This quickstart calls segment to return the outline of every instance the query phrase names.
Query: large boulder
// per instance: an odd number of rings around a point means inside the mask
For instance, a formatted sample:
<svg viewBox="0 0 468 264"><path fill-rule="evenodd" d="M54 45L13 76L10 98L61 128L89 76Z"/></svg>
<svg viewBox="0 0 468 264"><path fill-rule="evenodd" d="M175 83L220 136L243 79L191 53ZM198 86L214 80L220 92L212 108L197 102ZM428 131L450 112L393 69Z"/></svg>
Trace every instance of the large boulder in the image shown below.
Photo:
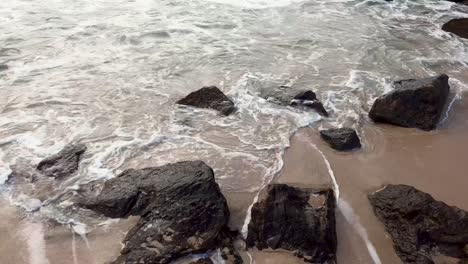
<svg viewBox="0 0 468 264"><path fill-rule="evenodd" d="M387 185L385 188L369 195L368 197L379 220L383 222L386 230L391 236L393 240L396 252L401 259L406 264L431 264L436 263L435 258L445 257L456 258L462 261L468 261L468 212L435 200L428 194L406 185Z"/></svg>
<svg viewBox="0 0 468 264"><path fill-rule="evenodd" d="M119 218L135 215L141 216L137 225L130 230L124 241L124 247L116 263L169 263L176 258L198 252L205 252L216 247L219 243L220 235L226 228L229 218L229 212L226 201L215 181L213 170L202 161L188 161L166 165L161 167L147 168L138 170L132 169L123 172L115 178L105 182L101 192L95 197L85 199L79 203L85 207L101 213L108 217Z"/></svg>
<svg viewBox="0 0 468 264"><path fill-rule="evenodd" d="M468 40L468 18L461 18L457 19L453 19L446 23L442 26L442 30L452 33L462 38L467 38Z"/></svg>
<svg viewBox="0 0 468 264"><path fill-rule="evenodd" d="M348 128L332 128L334 129L320 130L320 134L323 140L327 142L333 149L340 151L344 151L351 150L356 148L360 148L361 146L360 140L355 130Z"/></svg>
<svg viewBox="0 0 468 264"><path fill-rule="evenodd" d="M369 117L376 122L380 122L392 124L404 127L413 127L425 130L430 130L435 129L442 114L448 97L450 87L448 83L449 77L444 74L438 76L415 80L416 79L404 80L398 81L394 83L395 90L384 95L376 99L369 113Z"/></svg>
<svg viewBox="0 0 468 264"><path fill-rule="evenodd" d="M296 91L296 92L288 90L289 87L282 86L280 89L274 90L267 90L263 92L261 96L266 99L282 105L288 106L292 106L303 110L308 109L313 109L321 115L327 117L329 116L328 112L327 112L322 103L318 100L316 95L313 91L309 90Z"/></svg>
<svg viewBox="0 0 468 264"><path fill-rule="evenodd" d="M78 170L80 161L83 154L87 148L84 144L69 144L64 147L61 151L56 154L49 157L41 161L37 166L37 170L46 176L55 178L59 179L64 178L74 173Z"/></svg>
<svg viewBox="0 0 468 264"><path fill-rule="evenodd" d="M247 247L256 247L261 250L267 248L295 251L296 256L302 257L307 261L313 263L335 263L335 257L337 242L336 238L335 219L335 198L332 190L327 190L317 191L310 189L302 189L293 187L283 184L272 184L267 187L266 197L254 205L251 212L251 220L248 227Z"/></svg>
<svg viewBox="0 0 468 264"><path fill-rule="evenodd" d="M210 86L208 87L204 87L196 91L191 93L184 98L177 101L177 104L187 105L199 108L210 108L218 111L222 114L226 116L236 111L236 108L232 100L231 100L220 90L215 86Z"/></svg>

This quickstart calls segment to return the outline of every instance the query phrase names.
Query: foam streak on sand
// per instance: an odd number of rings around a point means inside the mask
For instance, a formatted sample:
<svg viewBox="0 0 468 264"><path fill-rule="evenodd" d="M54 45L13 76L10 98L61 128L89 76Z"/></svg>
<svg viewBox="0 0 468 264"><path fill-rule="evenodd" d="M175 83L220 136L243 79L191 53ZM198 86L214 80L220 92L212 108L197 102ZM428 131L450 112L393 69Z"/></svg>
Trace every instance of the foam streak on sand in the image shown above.
<svg viewBox="0 0 468 264"><path fill-rule="evenodd" d="M340 192L339 185L330 163L324 154L316 145L311 142L306 140L301 136L301 140L310 144L313 148L319 152L323 159L326 165L331 179L333 183L333 187L335 194L337 202L337 207L344 216L347 222L354 227L358 234L363 239L365 243L369 253L375 264L381 264L381 261L374 246L370 240L369 240L367 232L360 222L358 217L348 202L340 198Z"/></svg>
<svg viewBox="0 0 468 264"><path fill-rule="evenodd" d="M22 234L27 243L29 254L29 264L48 264L50 263L47 257L46 252L46 244L44 238L43 228L42 224L38 223L26 223L23 230Z"/></svg>

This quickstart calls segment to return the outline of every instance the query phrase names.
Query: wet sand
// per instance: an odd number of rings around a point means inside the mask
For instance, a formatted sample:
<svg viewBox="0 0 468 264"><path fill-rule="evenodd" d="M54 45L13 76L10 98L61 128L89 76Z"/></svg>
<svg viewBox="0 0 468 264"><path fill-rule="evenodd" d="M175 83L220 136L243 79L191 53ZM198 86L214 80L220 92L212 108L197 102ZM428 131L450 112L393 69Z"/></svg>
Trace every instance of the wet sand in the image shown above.
<svg viewBox="0 0 468 264"><path fill-rule="evenodd" d="M461 100L456 102L448 118L436 131L428 132L385 125L376 125L364 120L359 130L363 145L361 150L345 153L336 152L327 146L319 137L317 128L308 128L300 130L292 137L291 146L284 154L285 165L276 181L297 186L317 187L334 186L330 173L336 177L340 193L340 200L337 212L338 254L338 263L348 263L371 264L377 262L370 256L367 240L375 247L378 257L383 264L396 264L401 262L392 248L392 242L382 225L373 214L366 196L386 184L407 184L429 193L435 198L468 211L468 197L465 192L468 182L467 172L468 166L468 100ZM96 227L87 234L85 239L71 231L69 227L31 219L23 215L3 199L0 203L0 254L3 263L64 264L106 263L114 259L119 253L121 246L120 242L129 228L135 223L135 219L123 220L106 228ZM231 227L240 229L243 225L247 210L254 198L255 193L224 191L231 210ZM305 263L288 252L278 252L250 250L250 254L256 264L287 264ZM249 258L245 256L247 263Z"/></svg>
<svg viewBox="0 0 468 264"><path fill-rule="evenodd" d="M369 122L364 122L360 131L363 149L347 153L339 153L328 147L320 138L316 128L302 129L293 137L291 147L285 154L285 165L278 181L289 184L321 187L324 185L333 186L325 161L319 152L320 150L329 162L338 183L340 192L340 207L337 211L338 263L374 263L367 249L363 236L367 235L370 241L375 247L382 264L395 264L401 262L394 252L391 239L373 213L367 198L367 194L380 188L387 184L407 184L429 193L436 199L468 211L468 196L466 196L468 161L468 100L464 99L456 102L449 116L436 131L428 132L385 125L376 125Z"/></svg>

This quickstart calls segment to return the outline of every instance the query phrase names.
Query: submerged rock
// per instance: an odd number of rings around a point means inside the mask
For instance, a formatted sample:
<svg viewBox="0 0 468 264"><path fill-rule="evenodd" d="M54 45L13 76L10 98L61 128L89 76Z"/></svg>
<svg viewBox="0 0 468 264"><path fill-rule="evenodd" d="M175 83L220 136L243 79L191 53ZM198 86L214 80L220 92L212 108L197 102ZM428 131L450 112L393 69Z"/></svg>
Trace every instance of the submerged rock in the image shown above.
<svg viewBox="0 0 468 264"><path fill-rule="evenodd" d="M430 130L435 129L442 114L448 97L450 87L448 83L449 77L444 74L436 76L417 80L412 79L399 81L394 83L395 90L384 95L376 99L369 113L369 117L376 122L388 123L404 127L413 127L425 130Z"/></svg>
<svg viewBox="0 0 468 264"><path fill-rule="evenodd" d="M406 185L388 185L383 189L368 196L375 213L379 219L385 226L386 231L390 234L393 240L396 252L401 259L406 264L424 264L435 263L434 259L441 256L445 256L467 261L468 257L468 212L435 200L428 194Z"/></svg>
<svg viewBox="0 0 468 264"><path fill-rule="evenodd" d="M361 146L360 140L355 130L348 128L334 128L320 131L320 134L323 140L327 142L333 149L340 151L344 151L351 150L355 148L360 148Z"/></svg>
<svg viewBox="0 0 468 264"><path fill-rule="evenodd" d="M60 179L69 176L77 171L79 167L79 163L81 159L82 154L86 151L87 147L83 144L69 144L63 148L60 152L41 161L37 166L37 170L49 177Z"/></svg>
<svg viewBox="0 0 468 264"><path fill-rule="evenodd" d="M215 86L208 87L204 87L196 91L191 93L184 98L177 101L177 104L186 105L195 107L200 108L210 108L218 111L222 114L226 116L236 111L236 108L232 100L231 100L220 90Z"/></svg>
<svg viewBox="0 0 468 264"><path fill-rule="evenodd" d="M213 264L212 260L209 258L202 258L200 259L199 259L190 263L191 264Z"/></svg>
<svg viewBox="0 0 468 264"><path fill-rule="evenodd" d="M4 71L9 69L8 65L4 64L0 64L0 71Z"/></svg>
<svg viewBox="0 0 468 264"><path fill-rule="evenodd" d="M468 18L461 18L457 19L453 19L446 23L442 26L442 30L452 33L462 38L467 38L468 40Z"/></svg>
<svg viewBox="0 0 468 264"><path fill-rule="evenodd" d="M316 95L313 91L309 90L304 90L297 93L289 91L285 91L284 89L289 87L280 87L283 88L278 90L272 91L267 91L262 95L265 99L270 100L282 105L287 105L302 109L312 109L316 111L321 115L327 117L330 115L328 113L321 102L317 99Z"/></svg>
<svg viewBox="0 0 468 264"><path fill-rule="evenodd" d="M267 187L267 191L266 198L254 204L251 213L251 221L248 227L247 247L256 247L261 250L267 248L295 251L296 255L303 258L307 261L313 263L335 263L335 257L337 242L336 238L335 219L335 199L332 190L315 191L310 189L302 189L296 188L283 184L272 184Z"/></svg>
<svg viewBox="0 0 468 264"><path fill-rule="evenodd" d="M213 170L201 161L187 161L151 168L136 170L132 169L125 171L118 176L105 182L101 192L98 196L82 200L81 205L113 218L120 218L135 215L141 216L137 225L130 230L124 241L124 247L116 263L169 263L176 258L193 253L202 252L215 248L219 243L221 233L225 229L229 219L229 212L226 201L215 181Z"/></svg>

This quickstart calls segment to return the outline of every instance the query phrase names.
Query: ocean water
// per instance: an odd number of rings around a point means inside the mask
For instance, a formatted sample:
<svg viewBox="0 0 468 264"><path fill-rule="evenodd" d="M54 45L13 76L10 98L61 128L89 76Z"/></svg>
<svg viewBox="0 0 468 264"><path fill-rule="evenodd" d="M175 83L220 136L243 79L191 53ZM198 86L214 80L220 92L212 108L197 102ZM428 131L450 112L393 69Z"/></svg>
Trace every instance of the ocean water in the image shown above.
<svg viewBox="0 0 468 264"><path fill-rule="evenodd" d="M0 4L0 62L8 65L10 69L0 72L0 183L4 181L15 166L32 166L70 142L87 143L88 150L76 175L55 186L54 194L66 192L92 180L110 178L127 168L140 168L184 160L201 159L214 168L218 182L225 191L255 193L275 178L283 165L282 154L289 145L289 138L299 127L328 125L360 127L374 98L390 89L392 80L424 77L440 73L448 73L454 96L468 88L460 80L468 67L468 41L440 30L443 23L466 14L468 8L445 1L439 1L325 0L112 0L2 0ZM294 90L310 89L315 91L332 115L324 121L318 114L277 105L260 97L261 90L276 89L283 84ZM213 111L177 106L174 102L187 94L206 85L216 85L232 98L239 110L229 117L222 117ZM71 220L59 212L66 204L59 207L17 190L14 195L5 186L0 190L13 203L29 211L57 218L66 223Z"/></svg>

